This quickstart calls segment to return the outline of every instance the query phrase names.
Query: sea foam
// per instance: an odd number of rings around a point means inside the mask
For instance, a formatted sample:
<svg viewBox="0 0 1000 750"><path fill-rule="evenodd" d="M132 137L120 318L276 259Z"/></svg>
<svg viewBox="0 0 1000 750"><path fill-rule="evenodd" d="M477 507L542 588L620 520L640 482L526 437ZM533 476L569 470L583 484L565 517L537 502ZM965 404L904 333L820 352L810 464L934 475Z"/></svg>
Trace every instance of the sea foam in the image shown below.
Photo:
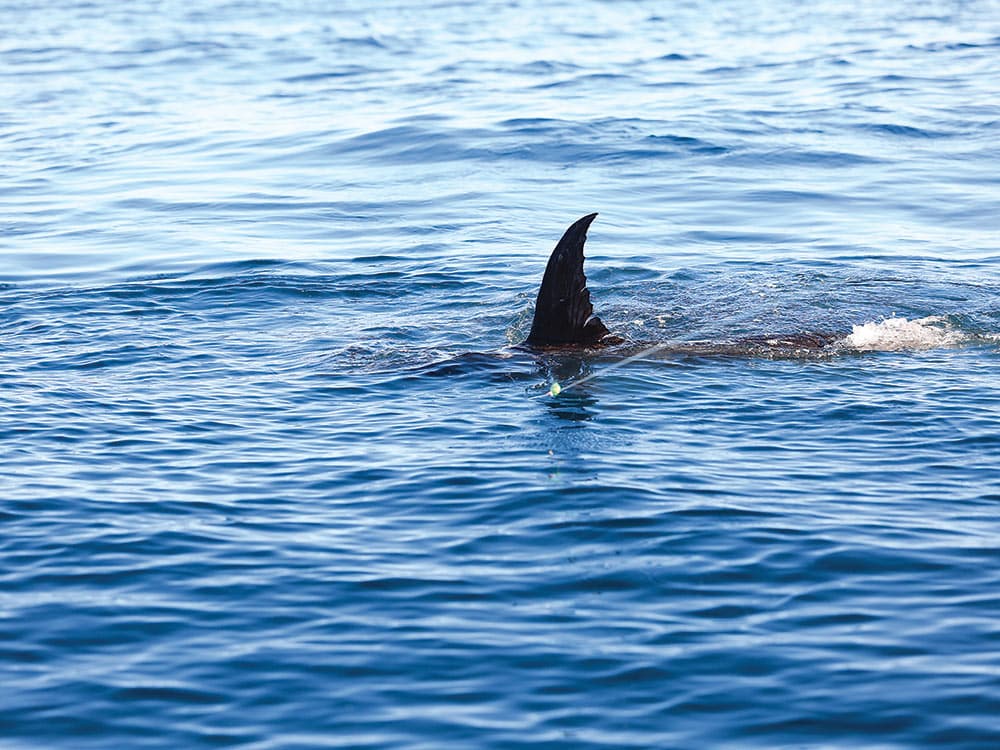
<svg viewBox="0 0 1000 750"><path fill-rule="evenodd" d="M861 351L884 351L923 350L960 345L966 337L960 332L955 330L943 316L930 316L914 320L894 316L877 322L871 322L853 326L852 333L843 340L845 346Z"/></svg>

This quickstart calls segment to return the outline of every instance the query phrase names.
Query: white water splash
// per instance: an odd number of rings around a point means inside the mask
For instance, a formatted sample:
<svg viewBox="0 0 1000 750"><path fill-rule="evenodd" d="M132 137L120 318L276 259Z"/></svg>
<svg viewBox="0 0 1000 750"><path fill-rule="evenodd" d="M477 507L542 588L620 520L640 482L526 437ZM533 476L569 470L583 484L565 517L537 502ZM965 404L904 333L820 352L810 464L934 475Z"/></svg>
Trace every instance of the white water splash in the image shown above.
<svg viewBox="0 0 1000 750"><path fill-rule="evenodd" d="M877 322L869 322L862 325L855 325L851 334L842 341L845 346L861 351L885 351L926 350L960 345L965 339L964 335L952 327L945 318L938 316L930 316L910 321L901 317L893 317Z"/></svg>

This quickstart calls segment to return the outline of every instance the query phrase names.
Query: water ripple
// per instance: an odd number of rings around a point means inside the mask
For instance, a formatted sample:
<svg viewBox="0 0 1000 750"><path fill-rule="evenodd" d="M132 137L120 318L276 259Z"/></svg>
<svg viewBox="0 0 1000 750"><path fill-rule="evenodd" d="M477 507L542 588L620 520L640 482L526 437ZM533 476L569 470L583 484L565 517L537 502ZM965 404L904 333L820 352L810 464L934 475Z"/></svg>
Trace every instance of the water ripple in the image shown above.
<svg viewBox="0 0 1000 750"><path fill-rule="evenodd" d="M0 733L9 747L498 748L998 747L1000 704L996 357L1000 316L997 239L998 20L992 4L676 3L667 14L655 2L414 2L330 8L308 3L0 3L16 34L0 40L0 163L0 448L0 681ZM525 338L546 255L571 219L599 210L587 244L589 286L601 319L634 342L671 341L678 349L616 367L623 354L530 353L511 347ZM852 334L878 344L814 359L682 347L777 335ZM553 380L574 386L549 398Z"/></svg>

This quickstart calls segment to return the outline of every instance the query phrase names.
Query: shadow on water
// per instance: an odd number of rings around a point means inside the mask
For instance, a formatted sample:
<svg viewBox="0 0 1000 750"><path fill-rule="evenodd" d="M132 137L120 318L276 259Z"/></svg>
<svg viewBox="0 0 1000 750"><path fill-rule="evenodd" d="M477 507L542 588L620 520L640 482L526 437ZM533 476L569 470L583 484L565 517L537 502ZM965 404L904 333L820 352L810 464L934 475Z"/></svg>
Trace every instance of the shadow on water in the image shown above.
<svg viewBox="0 0 1000 750"><path fill-rule="evenodd" d="M535 391L534 396L545 400L551 413L559 418L573 422L590 421L595 415L593 409L599 401L581 385L554 398L547 390L552 383L573 383L591 375L593 360L582 356L542 356L515 349L495 352L466 352L449 358L418 366L402 376L406 381L428 378L472 377L487 383L497 384L517 382L531 383L530 390Z"/></svg>
<svg viewBox="0 0 1000 750"><path fill-rule="evenodd" d="M547 405L551 414L563 420L574 422L587 422L595 417L594 407L598 405L598 400L582 386L569 391L562 392L557 396L546 394ZM539 367L548 383L571 383L592 375L592 361L579 356L560 356L558 357L544 357L539 362Z"/></svg>
<svg viewBox="0 0 1000 750"><path fill-rule="evenodd" d="M599 403L598 399L592 395L582 390L576 390L566 394L561 394L557 397L547 397L547 405L550 413L560 419L572 422L588 422L595 417L595 408Z"/></svg>

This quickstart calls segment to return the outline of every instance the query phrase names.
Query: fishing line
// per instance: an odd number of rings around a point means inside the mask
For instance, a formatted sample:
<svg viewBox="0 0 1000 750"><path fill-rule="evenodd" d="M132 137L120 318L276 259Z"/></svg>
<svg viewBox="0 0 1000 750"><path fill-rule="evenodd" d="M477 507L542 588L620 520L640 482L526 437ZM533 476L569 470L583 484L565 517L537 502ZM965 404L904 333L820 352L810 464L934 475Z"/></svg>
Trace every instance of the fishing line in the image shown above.
<svg viewBox="0 0 1000 750"><path fill-rule="evenodd" d="M599 376L656 352L666 347L666 343L660 343L652 346L636 354L609 365L598 372L590 374L563 386L557 381L553 381L548 393L549 396L554 397L565 391L595 378Z"/></svg>

